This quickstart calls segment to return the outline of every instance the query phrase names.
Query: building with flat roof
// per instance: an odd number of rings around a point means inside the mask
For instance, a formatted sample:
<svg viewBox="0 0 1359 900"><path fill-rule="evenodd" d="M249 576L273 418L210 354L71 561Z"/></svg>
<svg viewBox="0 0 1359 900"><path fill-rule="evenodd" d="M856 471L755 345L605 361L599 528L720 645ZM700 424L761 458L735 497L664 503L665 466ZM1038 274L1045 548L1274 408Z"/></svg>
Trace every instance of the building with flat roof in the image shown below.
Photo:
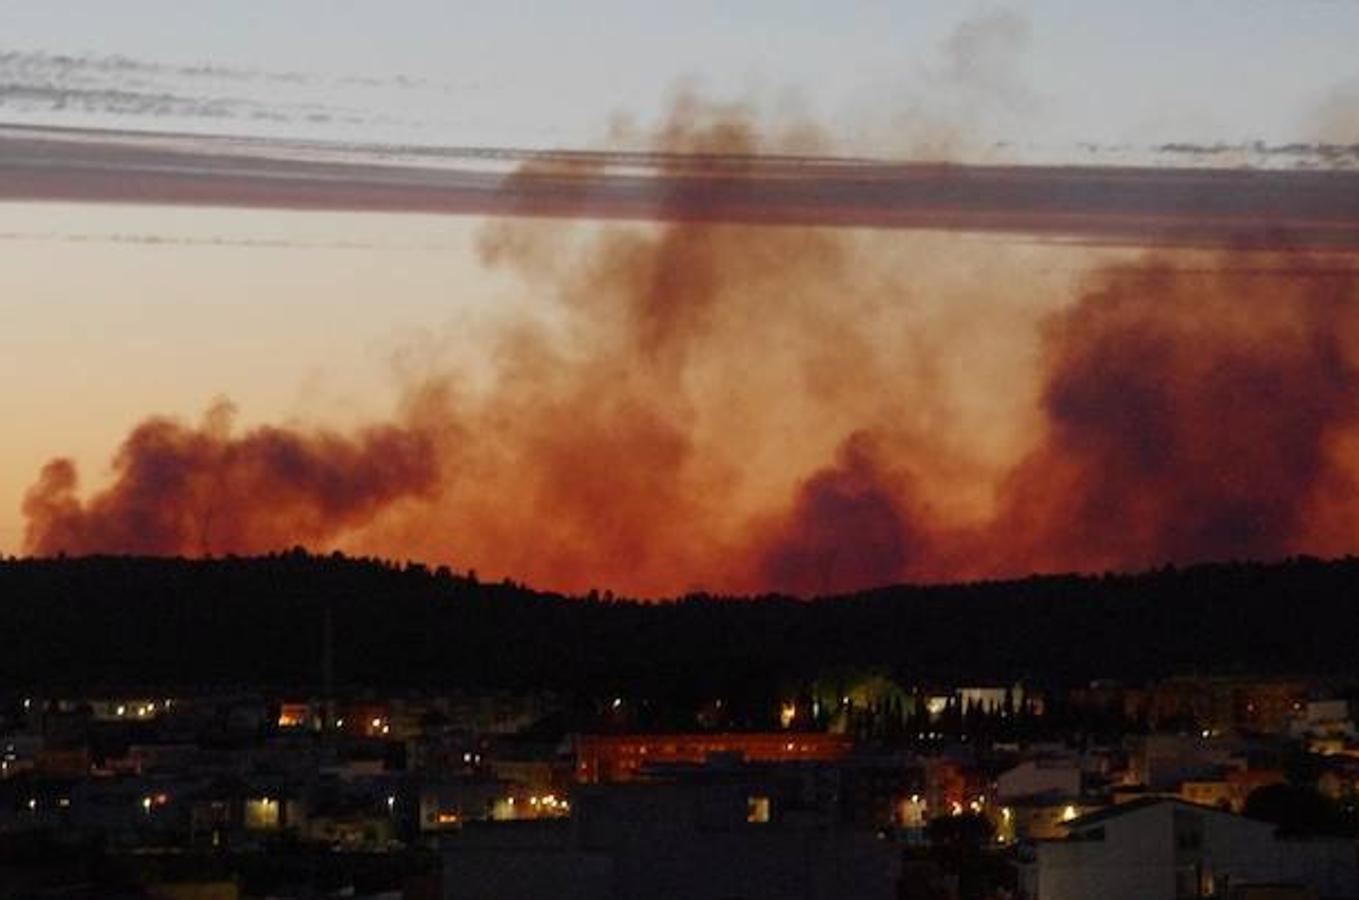
<svg viewBox="0 0 1359 900"><path fill-rule="evenodd" d="M1111 807L1068 821L1064 839L1038 844L1036 860L1022 872L1026 896L1042 900L1179 900L1188 898L1240 896L1246 888L1269 886L1311 891L1319 898L1350 898L1359 896L1359 868L1354 841L1341 838L1290 838L1278 836L1275 826L1227 812L1165 798L1149 798Z"/></svg>
<svg viewBox="0 0 1359 900"><path fill-rule="evenodd" d="M576 790L570 819L470 824L444 842L445 897L449 900L542 900L577 897L622 900L714 900L893 900L900 873L901 848L872 830L843 822L828 767L795 765L689 767L679 764L650 779L585 785Z"/></svg>

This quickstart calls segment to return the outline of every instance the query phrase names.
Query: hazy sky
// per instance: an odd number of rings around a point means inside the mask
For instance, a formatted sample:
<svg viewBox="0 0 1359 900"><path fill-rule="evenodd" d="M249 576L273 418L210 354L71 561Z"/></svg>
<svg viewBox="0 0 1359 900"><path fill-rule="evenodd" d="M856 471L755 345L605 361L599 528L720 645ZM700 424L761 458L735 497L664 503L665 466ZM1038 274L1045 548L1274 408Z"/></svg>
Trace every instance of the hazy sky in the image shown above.
<svg viewBox="0 0 1359 900"><path fill-rule="evenodd" d="M762 112L788 110L811 116L854 152L899 153L923 134L954 128L981 147L1004 141L1020 157L1083 159L1082 142L1145 148L1165 142L1359 140L1359 0L1145 0L1133 3L1045 0L1005 6L950 2L875 2L579 0L569 4L419 0L14 0L0 4L0 120L467 144L597 145L616 115L654 123L679 85L720 100L751 100ZM534 303L533 292L478 264L475 219L85 205L0 203L0 488L0 553L20 549L19 502L44 461L62 454L77 458L87 486L98 486L126 429L151 412L194 418L220 395L238 402L244 422L381 418L397 393L392 367L433 345L444 353L516 303ZM193 100L149 113L123 110L118 97L138 92ZM84 65L125 56L136 66Z"/></svg>
<svg viewBox="0 0 1359 900"><path fill-rule="evenodd" d="M798 0L701 0L687 3L586 0L571 3L447 2L436 0L293 0L283 3L244 3L219 0L45 0L0 4L0 49L128 56L138 60L364 76L404 75L435 80L440 88L407 98L427 121L443 123L427 137L469 143L505 142L578 143L595 139L613 114L655 115L678 80L690 79L716 97L800 98L822 120L849 134L883 141L889 125L940 113L961 118L987 139L1067 148L1076 141L1117 142L1292 140L1315 136L1319 110L1359 85L1359 3L1354 0L1147 0L1137 3L1044 0L1008 6L949 2L802 2ZM989 20L1003 26L959 31L961 23Z"/></svg>

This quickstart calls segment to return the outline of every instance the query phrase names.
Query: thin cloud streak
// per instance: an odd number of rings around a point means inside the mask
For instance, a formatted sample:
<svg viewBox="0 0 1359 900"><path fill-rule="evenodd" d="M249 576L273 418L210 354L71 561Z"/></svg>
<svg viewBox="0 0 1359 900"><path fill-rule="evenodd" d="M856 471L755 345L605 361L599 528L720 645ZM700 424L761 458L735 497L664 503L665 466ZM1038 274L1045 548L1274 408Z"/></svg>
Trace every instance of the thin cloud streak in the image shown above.
<svg viewBox="0 0 1359 900"><path fill-rule="evenodd" d="M0 200L86 202L627 220L716 222L986 232L1120 244L1210 247L1246 243L1344 249L1359 246L1359 172L906 164L830 157L696 157L686 160L645 154L457 149L413 160L400 149L168 136L10 128L0 133ZM526 157L539 160L511 174L495 170L496 162Z"/></svg>

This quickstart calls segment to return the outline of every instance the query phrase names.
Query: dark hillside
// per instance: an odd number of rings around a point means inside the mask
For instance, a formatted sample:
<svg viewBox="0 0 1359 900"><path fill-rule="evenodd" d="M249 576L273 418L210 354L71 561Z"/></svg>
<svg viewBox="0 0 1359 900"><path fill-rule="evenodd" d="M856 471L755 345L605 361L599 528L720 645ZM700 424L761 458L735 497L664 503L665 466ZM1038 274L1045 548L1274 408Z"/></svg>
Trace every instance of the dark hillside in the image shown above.
<svg viewBox="0 0 1359 900"><path fill-rule="evenodd" d="M501 687L676 692L698 697L782 679L802 679L837 666L879 666L907 679L971 682L1020 678L1057 682L1194 673L1270 673L1355 674L1359 667L1359 560L1207 565L1132 575L1035 577L1020 581L932 587L896 587L806 602L777 597L730 599L696 597L653 604L548 595L510 584L486 584L447 571L294 551L273 557L200 560L105 557L0 561L0 680L15 687L198 686L237 684L300 688L319 686L325 611L332 610L337 684L381 688Z"/></svg>

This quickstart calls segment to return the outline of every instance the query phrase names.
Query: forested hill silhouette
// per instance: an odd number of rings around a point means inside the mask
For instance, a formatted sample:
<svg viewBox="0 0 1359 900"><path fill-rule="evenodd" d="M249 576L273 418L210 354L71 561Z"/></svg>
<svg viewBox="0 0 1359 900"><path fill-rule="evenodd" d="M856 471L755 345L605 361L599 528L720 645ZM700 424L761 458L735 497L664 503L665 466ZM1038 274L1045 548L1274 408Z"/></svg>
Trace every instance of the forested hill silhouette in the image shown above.
<svg viewBox="0 0 1359 900"><path fill-rule="evenodd" d="M1018 679L1055 683L1101 678L1140 679L1174 674L1251 673L1356 674L1359 658L1359 559L1296 559L1274 564L1212 564L1126 575L1033 577L1016 581L923 587L901 586L809 601L778 597L728 599L698 596L651 604L597 597L572 598L417 565L293 552L265 557L205 559L102 557L0 560L0 680L13 687L58 688L249 685L312 691L320 687L326 613L331 617L337 686L385 689L517 688L720 696L722 691L802 681L835 669L873 667L911 681L972 682Z"/></svg>

